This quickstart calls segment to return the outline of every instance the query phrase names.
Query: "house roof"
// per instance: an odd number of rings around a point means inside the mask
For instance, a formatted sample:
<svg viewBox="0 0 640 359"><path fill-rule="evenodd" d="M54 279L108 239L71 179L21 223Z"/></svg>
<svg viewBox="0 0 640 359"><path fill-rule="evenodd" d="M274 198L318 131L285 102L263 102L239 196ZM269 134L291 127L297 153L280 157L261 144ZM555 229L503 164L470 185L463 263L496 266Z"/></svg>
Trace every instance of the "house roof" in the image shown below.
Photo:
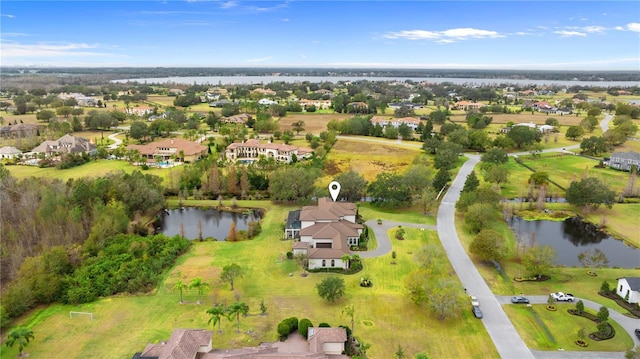
<svg viewBox="0 0 640 359"><path fill-rule="evenodd" d="M618 278L618 280L622 279L626 280L629 285L630 289L634 291L640 291L640 277L621 277L623 278Z"/></svg>
<svg viewBox="0 0 640 359"><path fill-rule="evenodd" d="M309 350L316 353L323 353L323 345L326 343L343 343L347 341L347 336L346 329L340 327L336 328L313 327L308 329L308 334Z"/></svg>
<svg viewBox="0 0 640 359"><path fill-rule="evenodd" d="M21 154L22 152L16 148L11 146L5 146L0 148L0 154L6 155L10 155Z"/></svg>
<svg viewBox="0 0 640 359"><path fill-rule="evenodd" d="M299 155L309 153L313 151L312 149L284 144L266 143L262 143L257 139L251 139L244 142L230 144L227 148L227 150L231 150L239 148L257 148L270 149L275 150L281 152L290 152L297 151Z"/></svg>
<svg viewBox="0 0 640 359"><path fill-rule="evenodd" d="M154 155L158 150L158 148L166 148L175 149L177 153L181 150L188 156L197 154L207 150L207 147L198 143L179 138L169 138L153 142L143 145L138 145L132 144L127 146L128 149L138 150L143 155Z"/></svg>
<svg viewBox="0 0 640 359"><path fill-rule="evenodd" d="M318 202L317 206L306 206L301 209L300 219L303 221L328 220L338 220L342 217L356 214L356 207L354 203L346 202L335 202L327 197L318 198Z"/></svg>
<svg viewBox="0 0 640 359"><path fill-rule="evenodd" d="M159 359L195 359L201 346L202 347L210 346L212 335L212 331L201 329L174 329L169 340L155 345L151 344L146 347L141 356L149 358L157 357Z"/></svg>
<svg viewBox="0 0 640 359"><path fill-rule="evenodd" d="M65 153L80 153L96 149L95 145L91 143L88 139L67 134L57 140L51 141L44 141L30 152L39 153L48 153L52 152Z"/></svg>
<svg viewBox="0 0 640 359"><path fill-rule="evenodd" d="M628 159L638 161L640 161L640 153L634 152L635 151L630 151L628 152L617 152L613 153L610 157L612 160L613 158L620 159L624 159L622 160Z"/></svg>
<svg viewBox="0 0 640 359"><path fill-rule="evenodd" d="M301 225L300 220L300 210L293 210L288 213L288 215L286 223L286 229L300 229Z"/></svg>

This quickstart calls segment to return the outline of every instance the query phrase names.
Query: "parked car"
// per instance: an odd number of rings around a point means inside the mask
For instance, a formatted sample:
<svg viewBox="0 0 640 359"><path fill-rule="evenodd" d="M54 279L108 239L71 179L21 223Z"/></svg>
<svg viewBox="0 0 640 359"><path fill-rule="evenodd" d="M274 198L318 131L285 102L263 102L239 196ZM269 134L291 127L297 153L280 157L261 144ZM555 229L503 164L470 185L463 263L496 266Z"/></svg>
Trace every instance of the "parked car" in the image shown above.
<svg viewBox="0 0 640 359"><path fill-rule="evenodd" d="M550 293L550 296L557 301L566 301L571 302L574 300L574 296L571 294L569 293L558 292L554 293Z"/></svg>
<svg viewBox="0 0 640 359"><path fill-rule="evenodd" d="M473 307L479 307L479 303L478 299L474 296L470 296L471 303Z"/></svg>
<svg viewBox="0 0 640 359"><path fill-rule="evenodd" d="M511 298L511 302L515 304L528 304L530 303L528 299L522 296L514 296Z"/></svg>
<svg viewBox="0 0 640 359"><path fill-rule="evenodd" d="M479 307L480 306L472 306L472 311L474 315L476 318L481 319L483 318L483 314Z"/></svg>
<svg viewBox="0 0 640 359"><path fill-rule="evenodd" d="M640 341L640 327L639 329L635 329L635 334Z"/></svg>

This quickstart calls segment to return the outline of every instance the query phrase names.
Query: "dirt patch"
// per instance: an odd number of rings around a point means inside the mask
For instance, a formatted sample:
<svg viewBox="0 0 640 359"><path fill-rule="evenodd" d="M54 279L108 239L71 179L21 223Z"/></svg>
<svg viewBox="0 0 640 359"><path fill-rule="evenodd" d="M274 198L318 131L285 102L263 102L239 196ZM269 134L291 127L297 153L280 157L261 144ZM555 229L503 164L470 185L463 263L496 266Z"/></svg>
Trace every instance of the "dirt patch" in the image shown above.
<svg viewBox="0 0 640 359"><path fill-rule="evenodd" d="M305 123L304 128L305 130L301 133L312 133L316 135L327 130L327 124L332 120L342 120L347 118L351 115L339 114L317 114L313 113L309 114L301 114L289 113L284 117L279 118L278 122L281 130L293 130L292 124L297 121L302 121Z"/></svg>

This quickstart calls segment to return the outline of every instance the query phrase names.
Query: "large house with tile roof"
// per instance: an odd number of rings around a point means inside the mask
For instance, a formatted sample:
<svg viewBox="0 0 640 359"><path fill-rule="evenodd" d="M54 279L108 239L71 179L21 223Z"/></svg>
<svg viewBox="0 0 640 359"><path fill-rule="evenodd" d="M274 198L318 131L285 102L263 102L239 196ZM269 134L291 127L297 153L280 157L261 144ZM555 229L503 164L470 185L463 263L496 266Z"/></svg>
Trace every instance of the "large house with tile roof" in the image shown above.
<svg viewBox="0 0 640 359"><path fill-rule="evenodd" d="M311 157L313 153L313 149L284 144L266 143L262 143L257 139L251 139L246 141L237 143L233 143L228 146L225 151L225 155L227 159L233 162L241 161L242 162L253 162L258 160L262 155L267 159L272 158L279 162L292 163L294 156L299 160Z"/></svg>
<svg viewBox="0 0 640 359"><path fill-rule="evenodd" d="M207 156L209 152L209 148L199 143L180 138L168 138L158 141L152 142L147 144L141 145L132 144L127 146L127 150L137 150L148 162L161 161L167 161L173 158L186 162L192 163Z"/></svg>
<svg viewBox="0 0 640 359"><path fill-rule="evenodd" d="M97 148L95 144L91 143L88 139L67 134L56 140L48 140L43 142L28 153L29 157L43 153L45 157L55 156L62 154L81 154L83 153L94 154Z"/></svg>
<svg viewBox="0 0 640 359"><path fill-rule="evenodd" d="M373 125L378 124L383 127L391 126L397 128L401 125L404 124L411 128L411 129L415 131L420 123L419 119L413 117L395 118L389 117L373 116L370 121Z"/></svg>
<svg viewBox="0 0 640 359"><path fill-rule="evenodd" d="M342 257L350 254L350 246L357 246L364 228L361 224L356 223L356 204L348 202L334 202L328 197L318 198L317 206L304 206L299 213L299 218L289 218L285 227L285 238L296 238L293 244L293 254L307 254L309 269L324 268L348 268L348 261L343 261Z"/></svg>
<svg viewBox="0 0 640 359"><path fill-rule="evenodd" d="M231 349L212 349L212 331L201 329L175 329L168 340L155 344L148 344L143 351L135 354L132 359L264 359L348 359L349 357L341 354L345 351L345 343L347 339L346 329L340 327L336 328L310 327L306 338L299 337L301 342L293 344L297 350L293 351L291 346L287 346L287 342L263 343L255 347L247 347Z"/></svg>

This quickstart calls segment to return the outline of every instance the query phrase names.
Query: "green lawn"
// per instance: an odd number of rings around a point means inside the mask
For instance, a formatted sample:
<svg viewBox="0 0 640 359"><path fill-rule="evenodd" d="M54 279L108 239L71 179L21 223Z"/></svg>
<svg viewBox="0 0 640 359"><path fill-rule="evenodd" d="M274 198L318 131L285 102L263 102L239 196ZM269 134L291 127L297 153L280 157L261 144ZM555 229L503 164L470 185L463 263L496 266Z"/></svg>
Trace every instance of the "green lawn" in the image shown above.
<svg viewBox="0 0 640 359"><path fill-rule="evenodd" d="M89 357L102 358L129 357L149 343L168 338L173 328L182 327L196 328L207 327L206 309L213 303L230 303L237 298L250 304L250 315L241 319L242 334L235 333L235 322L222 321L223 334L214 334L215 347L238 347L276 340L276 326L279 321L289 316L308 317L315 324L325 321L332 325L347 324L348 320L339 313L346 304L356 304L355 335L372 344L370 356L376 358L390 358L400 344L408 355L423 351L433 358L448 358L453 357L476 358L499 357L482 324L466 311L458 318L441 321L408 300L403 290L403 278L415 267L411 254L426 242L439 244L435 231L422 232L407 227L406 240L392 242L398 257L394 266L389 257L365 260L363 272L349 276L316 272L306 277L300 276L301 270L293 261L287 260L285 254L291 247L291 241L281 241L283 224L288 211L298 207L276 205L266 202L252 202L238 201L239 205L267 208L267 214L263 221L263 233L253 241L239 242L197 242L166 275L166 279L152 295L106 297L90 304L75 306L57 304L36 310L16 323L31 328L36 336L27 349L32 357ZM170 290L179 278L186 282L198 275L212 286L202 305L196 305L196 292L187 292L184 297L186 304L178 305L179 295ZM314 286L326 276L339 276L345 279L346 296L332 305L318 297ZM229 285L218 280L221 267L234 261L247 270L245 276L237 282L235 292L229 291ZM368 207L365 215L386 220L398 218ZM93 312L94 320L84 317L69 318L70 310ZM371 288L361 288L358 284L362 275L368 275L375 285ZM13 349L1 351L1 358L14 358L17 351ZM261 299L267 307L267 316L257 316ZM214 201L208 201L204 205L213 205ZM432 219L421 223L434 223ZM253 334L246 334L250 328Z"/></svg>
<svg viewBox="0 0 640 359"><path fill-rule="evenodd" d="M586 338L588 347L581 347L575 344L578 330L583 327L587 335L596 331L596 324L588 319L567 313L566 309L573 309L575 305L559 304L556 311L548 311L545 305L533 305L530 309L526 306L512 305L504 305L503 308L526 343L532 349L552 351L563 349L569 351L624 351L633 348L633 341L627 332L615 322L611 322L616 332L614 338L602 341L597 341ZM588 308L584 310L596 315L596 313Z"/></svg>

